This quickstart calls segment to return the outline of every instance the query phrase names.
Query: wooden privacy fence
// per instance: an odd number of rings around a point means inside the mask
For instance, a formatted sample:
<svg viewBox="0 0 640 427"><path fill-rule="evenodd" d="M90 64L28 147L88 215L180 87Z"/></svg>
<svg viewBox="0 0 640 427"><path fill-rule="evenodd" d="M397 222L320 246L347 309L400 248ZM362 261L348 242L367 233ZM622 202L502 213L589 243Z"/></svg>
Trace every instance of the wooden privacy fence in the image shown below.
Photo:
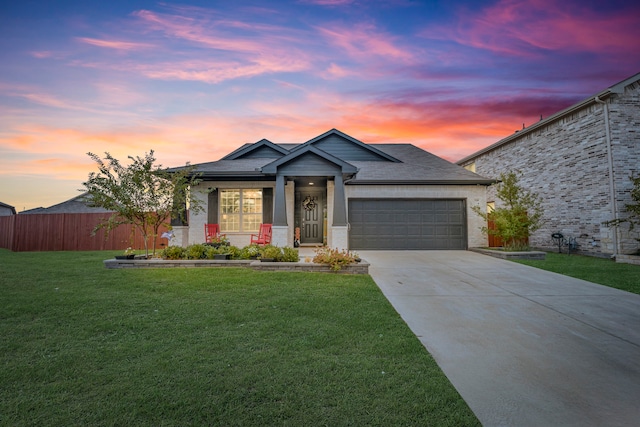
<svg viewBox="0 0 640 427"><path fill-rule="evenodd" d="M107 218L111 215L107 213L66 213L62 214L29 214L5 216L0 216L0 248L5 248L16 252L25 251L73 251L96 250L123 250L129 247L138 250L144 249L144 242L140 232L130 225L122 225L110 232L109 236L105 239L104 230L98 231L95 236L91 235L93 229L103 218ZM156 249L163 248L167 241L158 237L156 244ZM159 231L160 235L168 229L163 226ZM152 242L148 242L151 250Z"/></svg>
<svg viewBox="0 0 640 427"><path fill-rule="evenodd" d="M504 243L501 238L495 235L488 234L488 243L489 247L503 247ZM487 228L490 230L495 230L495 223L492 219L488 219L487 224ZM528 245L530 239L526 238L519 241L518 243L524 245Z"/></svg>

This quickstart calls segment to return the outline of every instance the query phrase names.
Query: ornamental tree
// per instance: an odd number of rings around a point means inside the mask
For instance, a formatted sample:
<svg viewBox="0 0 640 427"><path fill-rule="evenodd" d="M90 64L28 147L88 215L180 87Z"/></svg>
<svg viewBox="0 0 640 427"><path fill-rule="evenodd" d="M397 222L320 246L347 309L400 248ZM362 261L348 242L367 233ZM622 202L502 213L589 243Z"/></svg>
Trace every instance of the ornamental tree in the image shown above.
<svg viewBox="0 0 640 427"><path fill-rule="evenodd" d="M604 222L605 225L614 227L618 227L625 223L629 224L629 229L630 231L634 229L636 225L640 225L640 175L636 176L634 173L629 177L633 184L630 194L632 201L632 203L625 204L625 211L628 217ZM639 241L640 239L635 239Z"/></svg>
<svg viewBox="0 0 640 427"><path fill-rule="evenodd" d="M104 228L106 236L113 229L122 224L131 224L139 230L144 239L145 255L149 256L149 243L151 239L154 256L159 229L163 225L167 225L171 218L184 220L186 216L186 207L189 202L191 211L197 212L203 210L200 201L189 197L189 189L200 181L190 166L169 172L156 163L153 150L141 157L128 156L132 163L124 165L106 151L103 159L92 153L87 153L98 165L98 172L90 172L87 182L83 182L92 206L102 207L114 212L109 218L99 223L93 230L94 234Z"/></svg>
<svg viewBox="0 0 640 427"><path fill-rule="evenodd" d="M518 184L518 175L514 172L500 174L499 181L501 182L497 185L496 196L501 202L492 212L485 212L478 206L473 206L472 210L479 215L486 221L492 220L496 227L490 230L487 225L481 228L484 233L498 236L505 244L505 248L513 250L524 249L521 243L542 225L542 218L544 211L541 198L535 193L525 189Z"/></svg>

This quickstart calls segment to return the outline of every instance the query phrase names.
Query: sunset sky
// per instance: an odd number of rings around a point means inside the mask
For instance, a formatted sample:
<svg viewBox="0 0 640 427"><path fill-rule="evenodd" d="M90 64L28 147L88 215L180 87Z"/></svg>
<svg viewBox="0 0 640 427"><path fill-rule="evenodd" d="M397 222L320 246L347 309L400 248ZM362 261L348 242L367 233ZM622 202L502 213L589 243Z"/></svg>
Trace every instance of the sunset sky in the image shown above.
<svg viewBox="0 0 640 427"><path fill-rule="evenodd" d="M222 1L35 1L4 1L0 6L0 201L22 210L53 205L78 195L84 181L95 166L86 153L110 153L123 160L154 150L159 163L168 167L216 160L241 145L265 138L276 143L302 143L334 127L366 143L411 143L453 162L540 120L640 71L640 3L636 1L565 0L429 1L405 0L371 1L362 0Z"/></svg>

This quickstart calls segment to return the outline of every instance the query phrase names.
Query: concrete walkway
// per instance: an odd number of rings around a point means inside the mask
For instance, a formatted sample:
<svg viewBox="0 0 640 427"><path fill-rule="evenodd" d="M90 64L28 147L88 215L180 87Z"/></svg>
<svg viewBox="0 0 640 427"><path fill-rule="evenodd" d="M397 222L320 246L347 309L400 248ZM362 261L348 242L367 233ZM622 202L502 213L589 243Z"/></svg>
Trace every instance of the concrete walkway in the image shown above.
<svg viewBox="0 0 640 427"><path fill-rule="evenodd" d="M360 256L371 263L370 273L384 294L432 355L484 426L640 426L640 296L468 251L416 251L402 252L360 251Z"/></svg>

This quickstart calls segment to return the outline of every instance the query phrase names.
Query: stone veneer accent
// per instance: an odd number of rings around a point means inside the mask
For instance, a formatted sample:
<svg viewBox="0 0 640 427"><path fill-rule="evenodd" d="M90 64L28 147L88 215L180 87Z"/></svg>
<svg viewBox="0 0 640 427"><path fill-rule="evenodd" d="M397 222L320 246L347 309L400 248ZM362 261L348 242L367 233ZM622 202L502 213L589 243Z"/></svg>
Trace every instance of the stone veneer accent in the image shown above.
<svg viewBox="0 0 640 427"><path fill-rule="evenodd" d="M543 227L530 237L530 246L551 250L556 247L551 237L552 233L559 232L567 236L577 238L579 252L591 255L607 257L616 252L623 254L635 253L639 246L635 238L640 238L638 227L633 233L623 226L620 230L604 226L603 222L614 218L613 209L617 210L619 217L625 218L624 206L631 202L630 193L632 186L629 177L632 173L640 174L640 81L636 80L624 88L624 93L612 93L604 99L609 112L609 117L614 177L615 208L611 206L611 193L604 105L594 102L583 102L581 107L554 118L544 125L520 131L507 142L479 154L470 156L458 163L463 166L475 165L476 173L489 178L497 178L502 172L517 171L521 173L520 184L543 197L545 211ZM490 187L487 196L488 202L495 201L495 188ZM618 233L618 251L614 247L614 233Z"/></svg>

